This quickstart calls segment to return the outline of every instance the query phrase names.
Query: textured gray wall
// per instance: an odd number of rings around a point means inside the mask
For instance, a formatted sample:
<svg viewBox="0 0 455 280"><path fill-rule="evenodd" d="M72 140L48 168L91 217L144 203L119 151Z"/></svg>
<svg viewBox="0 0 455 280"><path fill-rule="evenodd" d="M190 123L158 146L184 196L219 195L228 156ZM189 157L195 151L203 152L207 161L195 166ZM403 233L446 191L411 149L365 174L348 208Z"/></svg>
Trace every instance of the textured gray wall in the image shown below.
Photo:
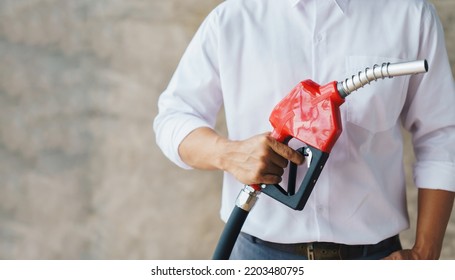
<svg viewBox="0 0 455 280"><path fill-rule="evenodd" d="M210 257L222 228L218 215L221 173L217 172L184 171L177 168L162 156L155 144L151 124L157 112L156 103L158 96L167 84L184 49L202 20L222 0L97 0L0 0L0 259L201 259ZM447 42L453 66L455 61L455 0L440 0L435 2L445 25ZM453 217L442 258L455 258L455 226ZM404 234L404 244L410 244L413 233L411 229ZM415 191L410 191L410 207L412 211L415 201ZM407 161L413 161L410 152Z"/></svg>

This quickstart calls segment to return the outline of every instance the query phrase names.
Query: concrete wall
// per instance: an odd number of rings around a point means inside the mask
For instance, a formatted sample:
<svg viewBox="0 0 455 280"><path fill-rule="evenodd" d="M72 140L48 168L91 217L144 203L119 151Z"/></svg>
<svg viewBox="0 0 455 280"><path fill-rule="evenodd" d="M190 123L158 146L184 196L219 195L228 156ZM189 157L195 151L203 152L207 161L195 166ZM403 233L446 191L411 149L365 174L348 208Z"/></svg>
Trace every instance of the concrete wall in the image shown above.
<svg viewBox="0 0 455 280"><path fill-rule="evenodd" d="M204 17L221 0L125 0L0 0L0 259L209 259L223 226L218 217L220 172L181 171L163 157L155 144L151 124L157 112L156 103L158 96L165 87L184 49ZM440 0L435 2L444 22L452 65L455 61L455 0ZM455 258L455 230L452 218L443 258ZM411 244L412 230L404 234L404 244ZM410 192L411 208L415 202L415 192Z"/></svg>

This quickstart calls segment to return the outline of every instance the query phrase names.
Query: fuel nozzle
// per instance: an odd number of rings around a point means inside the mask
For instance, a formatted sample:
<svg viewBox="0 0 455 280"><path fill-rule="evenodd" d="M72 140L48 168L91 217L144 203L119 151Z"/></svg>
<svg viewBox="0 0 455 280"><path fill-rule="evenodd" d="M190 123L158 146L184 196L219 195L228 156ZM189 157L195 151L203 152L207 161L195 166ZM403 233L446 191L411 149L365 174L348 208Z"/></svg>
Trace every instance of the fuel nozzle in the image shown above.
<svg viewBox="0 0 455 280"><path fill-rule="evenodd" d="M338 83L337 88L341 97L344 98L354 91L373 81L375 81L379 79L390 78L397 76L408 75L423 73L428 72L428 64L426 60L419 60L415 61L400 63L384 63L381 65L375 65L371 68L367 68L363 71L358 72L358 74L354 75L350 78Z"/></svg>
<svg viewBox="0 0 455 280"><path fill-rule="evenodd" d="M334 81L324 85L320 85L310 79L302 81L285 97L277 104L271 114L269 119L274 129L271 135L277 140L286 144L290 139L294 138L304 143L311 152L312 157L305 176L298 189L295 185L295 172L289 172L288 188L277 185L267 185L263 188L262 192L292 208L298 210L303 209L328 158L330 153L342 131L342 121L339 107L345 102L345 97L372 81L399 76L423 73L428 71L428 64L426 60L420 60L402 63L383 63L364 70L341 82Z"/></svg>

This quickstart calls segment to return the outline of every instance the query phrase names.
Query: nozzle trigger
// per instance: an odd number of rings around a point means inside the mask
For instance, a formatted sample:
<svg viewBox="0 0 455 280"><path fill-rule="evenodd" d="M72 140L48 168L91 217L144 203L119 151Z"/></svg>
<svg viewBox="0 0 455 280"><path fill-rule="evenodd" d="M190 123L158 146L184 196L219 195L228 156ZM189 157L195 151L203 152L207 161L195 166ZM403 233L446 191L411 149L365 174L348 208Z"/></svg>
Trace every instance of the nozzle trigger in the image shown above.
<svg viewBox="0 0 455 280"><path fill-rule="evenodd" d="M305 160L307 164L307 167L310 168L311 163L313 156L311 149L310 149L307 147L306 147L303 154L306 157Z"/></svg>

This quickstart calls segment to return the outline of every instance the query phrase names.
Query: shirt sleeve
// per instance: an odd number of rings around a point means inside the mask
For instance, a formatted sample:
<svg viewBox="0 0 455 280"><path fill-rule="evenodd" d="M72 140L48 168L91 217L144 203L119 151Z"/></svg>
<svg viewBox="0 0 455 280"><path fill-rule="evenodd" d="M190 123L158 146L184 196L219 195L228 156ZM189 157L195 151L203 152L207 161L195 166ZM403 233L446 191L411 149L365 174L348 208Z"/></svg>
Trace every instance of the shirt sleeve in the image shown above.
<svg viewBox="0 0 455 280"><path fill-rule="evenodd" d="M419 59L427 59L429 64L429 72L423 75L416 75L411 78L408 90L408 96L404 108L402 118L404 127L412 133L412 138L416 160L414 167L414 179L416 186L420 188L441 189L455 192L455 86L445 45L443 29L433 5L429 5L425 11L421 30Z"/></svg>
<svg viewBox="0 0 455 280"><path fill-rule="evenodd" d="M169 159L180 167L187 169L191 168L180 159L178 148L182 140L193 130L200 127L214 127L217 115L222 103L218 65L218 45L217 14L215 9L204 21L196 33L186 50L167 88L161 95L158 101L158 107L159 111L153 123L157 144Z"/></svg>

